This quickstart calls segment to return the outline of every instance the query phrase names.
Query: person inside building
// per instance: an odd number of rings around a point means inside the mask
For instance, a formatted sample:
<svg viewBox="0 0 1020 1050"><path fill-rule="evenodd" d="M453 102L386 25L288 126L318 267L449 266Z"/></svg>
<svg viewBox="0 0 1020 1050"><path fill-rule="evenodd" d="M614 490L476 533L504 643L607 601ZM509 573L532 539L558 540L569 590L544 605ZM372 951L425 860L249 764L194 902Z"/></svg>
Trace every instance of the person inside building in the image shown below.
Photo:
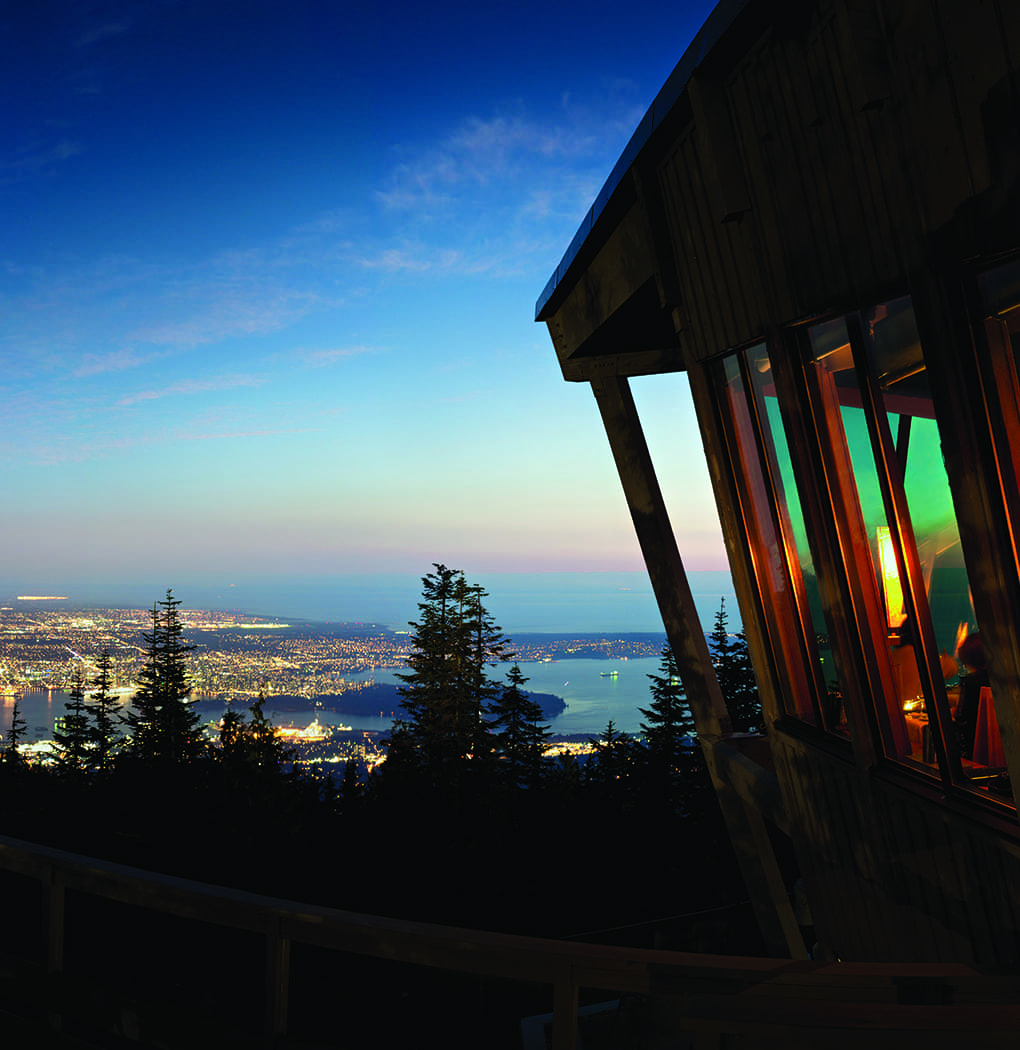
<svg viewBox="0 0 1020 1050"><path fill-rule="evenodd" d="M967 636L960 645L957 654L959 659L966 669L968 674L961 676L960 699L954 715L954 722L959 743L961 757L972 759L981 687L990 685L980 633L975 633Z"/></svg>

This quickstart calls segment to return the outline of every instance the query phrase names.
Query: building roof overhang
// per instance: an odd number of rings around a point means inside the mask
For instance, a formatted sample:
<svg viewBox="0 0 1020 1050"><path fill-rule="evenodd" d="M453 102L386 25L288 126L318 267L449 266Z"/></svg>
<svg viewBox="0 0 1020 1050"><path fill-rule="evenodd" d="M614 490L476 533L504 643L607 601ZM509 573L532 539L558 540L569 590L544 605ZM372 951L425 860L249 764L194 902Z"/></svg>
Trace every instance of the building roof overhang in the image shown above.
<svg viewBox="0 0 1020 1050"><path fill-rule="evenodd" d="M642 118L537 301L535 321L549 321L600 247L612 233L622 214L626 214L634 198L632 172L636 165L646 160L665 136L661 133L666 125L675 124L683 115L685 95L692 76L715 53L723 38L739 29L747 8L772 7L752 0L720 0L679 61Z"/></svg>

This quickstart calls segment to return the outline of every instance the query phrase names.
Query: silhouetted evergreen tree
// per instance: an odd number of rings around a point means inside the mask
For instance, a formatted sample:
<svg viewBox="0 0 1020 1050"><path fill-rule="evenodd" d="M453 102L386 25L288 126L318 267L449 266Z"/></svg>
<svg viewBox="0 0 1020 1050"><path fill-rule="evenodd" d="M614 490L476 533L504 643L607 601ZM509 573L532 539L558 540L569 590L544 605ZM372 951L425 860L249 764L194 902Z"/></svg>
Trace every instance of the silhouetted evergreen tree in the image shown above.
<svg viewBox="0 0 1020 1050"><path fill-rule="evenodd" d="M666 643L661 652L659 673L646 675L652 683L650 689L652 699L649 709L638 708L647 721L640 723L650 754L670 761L680 750L682 739L696 735L694 721L679 674L672 648Z"/></svg>
<svg viewBox="0 0 1020 1050"><path fill-rule="evenodd" d="M364 786L359 778L357 761L353 757L345 763L344 774L339 790L340 810L345 813L351 813L360 805L364 792Z"/></svg>
<svg viewBox="0 0 1020 1050"><path fill-rule="evenodd" d="M463 698L462 709L468 713L463 734L463 745L476 763L491 756L492 747L486 719L490 708L502 694L502 684L497 680L490 679L488 669L511 658L508 641L485 607L483 601L488 595L481 586L469 584L461 575L456 587L456 595L466 643L466 650L460 682Z"/></svg>
<svg viewBox="0 0 1020 1050"><path fill-rule="evenodd" d="M5 764L12 765L22 765L25 761L19 749L27 729L27 724L20 712L20 697L17 697L13 706L10 725L4 739L5 745L3 753L0 757Z"/></svg>
<svg viewBox="0 0 1020 1050"><path fill-rule="evenodd" d="M246 720L243 714L233 709L226 712L221 722L219 734L219 758L222 763L236 772L247 772L273 776L280 774L284 766L293 756L293 751L286 748L275 727L264 713L265 695L261 690L249 710L250 720Z"/></svg>
<svg viewBox="0 0 1020 1050"><path fill-rule="evenodd" d="M652 701L649 708L638 708L647 721L640 723L646 744L645 755L647 762L648 786L655 802L676 813L688 812L691 793L701 788L709 787L699 747L684 743L696 734L694 722L678 672L672 648L667 643L662 650L658 674L649 674Z"/></svg>
<svg viewBox="0 0 1020 1050"><path fill-rule="evenodd" d="M152 612L152 630L144 635L148 648L147 659L137 679L137 690L125 723L128 728L127 753L147 763L186 763L200 757L206 750L198 715L190 700L191 688L186 671L186 656L194 647L184 643L178 608L181 603L168 589L165 599L154 606Z"/></svg>
<svg viewBox="0 0 1020 1050"><path fill-rule="evenodd" d="M730 717L733 730L737 732L759 732L763 727L760 698L745 636L741 633L730 635L727 630L727 616L724 597L716 615L713 629L709 636L709 645L712 655L713 664Z"/></svg>
<svg viewBox="0 0 1020 1050"><path fill-rule="evenodd" d="M419 619L410 623L414 631L407 663L410 671L396 675L404 684L397 688L406 717L395 720L389 743L385 773L389 777L416 771L426 774L433 785L459 787L474 763L475 772L488 751L484 715L499 686L489 680L486 668L506 658L507 641L484 608L485 590L467 583L462 572L437 563L434 572L424 576Z"/></svg>
<svg viewBox="0 0 1020 1050"><path fill-rule="evenodd" d="M81 663L77 662L74 670L69 698L65 705L67 713L53 724L53 734L55 745L57 771L63 775L74 777L84 776L91 767L96 744L95 736L85 704L86 679Z"/></svg>
<svg viewBox="0 0 1020 1050"><path fill-rule="evenodd" d="M649 788L654 802L677 814L690 815L698 808L697 801L706 804L714 797L711 782L700 746L689 741L696 735L696 729L671 647L667 644L663 649L658 674L649 674L652 701L648 709L638 708L647 720L640 725L645 738Z"/></svg>
<svg viewBox="0 0 1020 1050"><path fill-rule="evenodd" d="M541 781L548 763L543 754L551 732L543 722L542 708L522 688L528 679L523 676L519 664L515 663L507 674L500 698L490 708L491 719L488 724L491 731L498 779L511 786L525 785L534 787Z"/></svg>
<svg viewBox="0 0 1020 1050"><path fill-rule="evenodd" d="M112 664L109 648L103 648L96 662L96 674L91 681L93 689L85 706L92 720L92 729L95 747L93 761L95 769L104 773L110 771L115 747L120 738L117 700L112 691L113 687Z"/></svg>
<svg viewBox="0 0 1020 1050"><path fill-rule="evenodd" d="M614 797L614 801L622 805L637 784L640 768L643 764L643 750L640 744L629 735L617 730L614 720L610 720L598 738L590 738L594 749L585 763L585 784L593 786Z"/></svg>

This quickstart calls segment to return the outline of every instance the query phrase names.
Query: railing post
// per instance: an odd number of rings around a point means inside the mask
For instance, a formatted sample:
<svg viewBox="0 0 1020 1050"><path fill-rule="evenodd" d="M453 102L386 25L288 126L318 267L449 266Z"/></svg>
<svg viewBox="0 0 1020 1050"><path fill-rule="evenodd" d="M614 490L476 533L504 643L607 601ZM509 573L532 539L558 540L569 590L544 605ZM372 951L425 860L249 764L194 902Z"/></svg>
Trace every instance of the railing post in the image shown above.
<svg viewBox="0 0 1020 1050"><path fill-rule="evenodd" d="M64 933L65 887L50 864L47 869L45 882L47 891L47 972L52 973L63 971L64 966Z"/></svg>
<svg viewBox="0 0 1020 1050"><path fill-rule="evenodd" d="M270 1035L286 1035L289 991L290 938L284 935L281 928L282 920L275 915L270 922L266 933L265 1006L265 1028Z"/></svg>
<svg viewBox="0 0 1020 1050"><path fill-rule="evenodd" d="M47 926L46 949L47 953L46 966L51 983L47 999L47 1028L53 1032L60 1032L62 1028L62 994L52 987L53 975L62 973L64 967L65 927L65 887L53 865L48 863L45 870L44 885L47 897Z"/></svg>
<svg viewBox="0 0 1020 1050"><path fill-rule="evenodd" d="M567 964L557 977L554 988L554 1001L552 1043L552 1050L576 1050L578 1029L578 988L573 967Z"/></svg>

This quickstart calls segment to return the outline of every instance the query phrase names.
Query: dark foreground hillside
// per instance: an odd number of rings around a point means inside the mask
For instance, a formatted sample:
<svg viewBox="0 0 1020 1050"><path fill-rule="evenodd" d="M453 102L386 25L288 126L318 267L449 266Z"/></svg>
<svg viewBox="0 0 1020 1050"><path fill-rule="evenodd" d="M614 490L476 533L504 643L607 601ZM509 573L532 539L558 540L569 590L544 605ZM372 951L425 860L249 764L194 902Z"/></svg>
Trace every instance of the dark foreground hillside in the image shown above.
<svg viewBox="0 0 1020 1050"><path fill-rule="evenodd" d="M460 799L422 793L405 799L324 797L320 784L294 782L283 787L225 782L216 769L114 775L106 781L75 785L37 770L0 768L0 791L20 801L0 815L0 833L172 874L340 909L488 930L636 946L753 954L762 952L723 830L711 803L696 816L680 818L631 796L612 804L602 792L556 789ZM2 872L0 891L5 902L1 959L5 1000L40 1018L55 994L95 1045L242 1045L260 1032L263 952L261 938L109 902L69 897L67 970L56 990L29 965L42 959L45 897L39 884ZM292 964L291 1026L295 1045L332 1046L342 1030L346 1045L404 1045L413 1032L445 1031L448 1045L469 1045L482 1016L491 1019L487 1045L519 1046L519 1018L550 1010L549 989L448 973L295 946Z"/></svg>

